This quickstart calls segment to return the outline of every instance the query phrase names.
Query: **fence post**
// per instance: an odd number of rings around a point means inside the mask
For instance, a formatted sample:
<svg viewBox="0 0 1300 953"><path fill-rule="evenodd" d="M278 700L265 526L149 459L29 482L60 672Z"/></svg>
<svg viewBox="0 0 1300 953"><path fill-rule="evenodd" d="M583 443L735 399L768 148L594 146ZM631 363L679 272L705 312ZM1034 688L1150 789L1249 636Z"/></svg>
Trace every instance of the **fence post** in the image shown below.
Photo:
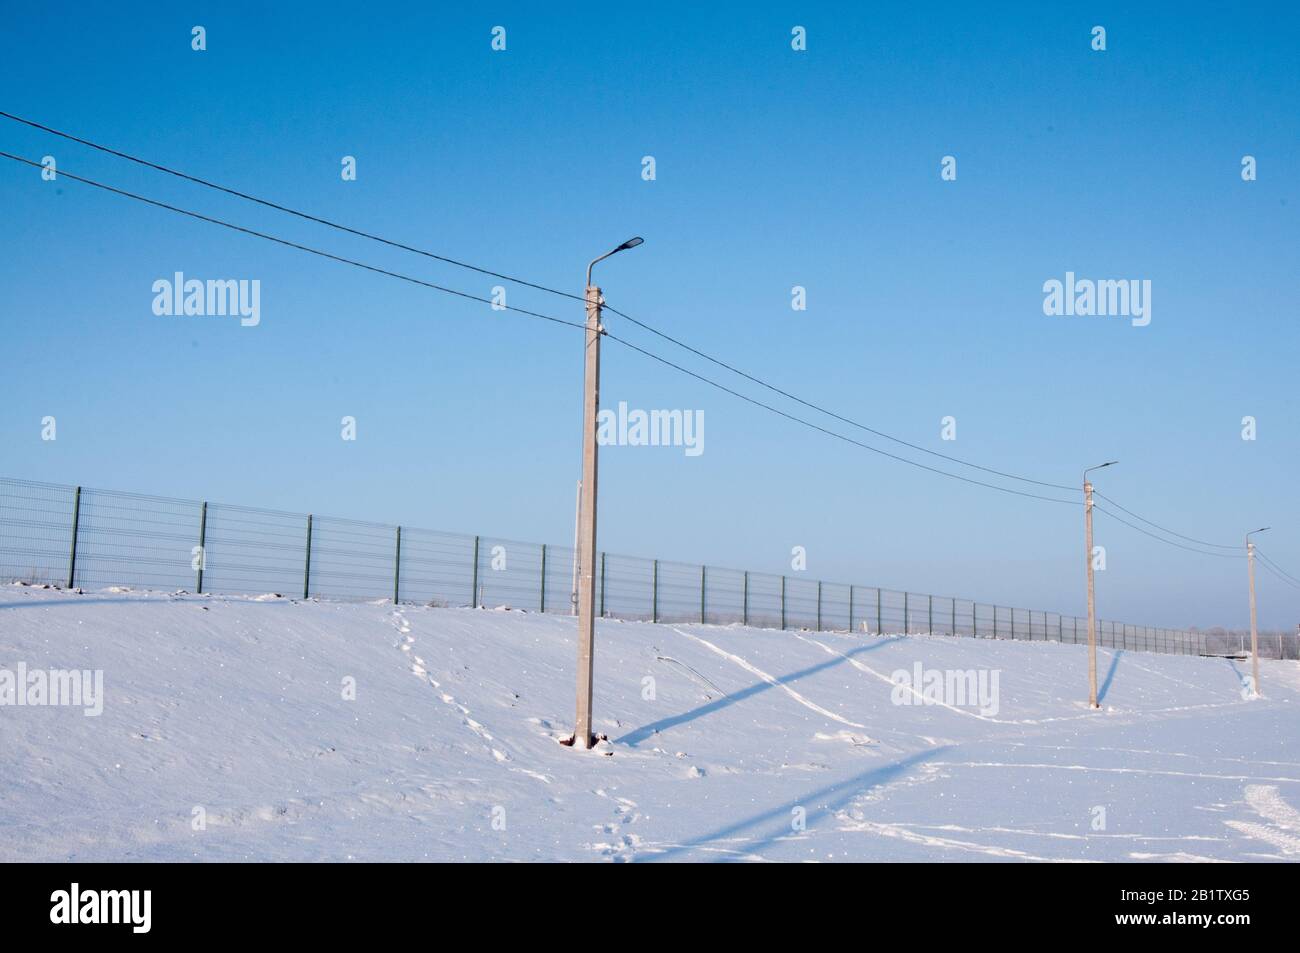
<svg viewBox="0 0 1300 953"><path fill-rule="evenodd" d="M854 586L850 583L849 592L849 603L848 626L848 630L851 634L854 629L853 619L854 609Z"/></svg>
<svg viewBox="0 0 1300 953"><path fill-rule="evenodd" d="M972 638L978 638L977 617L977 613L978 603L973 601L972 604Z"/></svg>
<svg viewBox="0 0 1300 953"><path fill-rule="evenodd" d="M742 613L742 625L748 626L749 622L748 610L749 596L749 572L744 570L743 575Z"/></svg>
<svg viewBox="0 0 1300 953"><path fill-rule="evenodd" d="M927 595L928 603L928 634L933 635L933 596L929 594Z"/></svg>
<svg viewBox="0 0 1300 953"><path fill-rule="evenodd" d="M658 623L658 560L654 559L652 567L652 623Z"/></svg>
<svg viewBox="0 0 1300 953"><path fill-rule="evenodd" d="M786 630L786 578L783 574L781 578L781 629Z"/></svg>
<svg viewBox="0 0 1300 953"><path fill-rule="evenodd" d="M1009 608L1010 622L1010 637L1013 641L1016 639L1015 630L1015 611L1014 607Z"/></svg>
<svg viewBox="0 0 1300 953"><path fill-rule="evenodd" d="M208 501L199 502L199 566L196 570L199 574L194 583L194 592L203 595L203 564L208 558L207 542L208 538Z"/></svg>
<svg viewBox="0 0 1300 953"><path fill-rule="evenodd" d="M995 641L998 637L997 608L996 604L992 604L993 639L994 637Z"/></svg>
<svg viewBox="0 0 1300 953"><path fill-rule="evenodd" d="M304 578L304 587L303 600L309 600L312 539L313 518L311 513L307 515Z"/></svg>
<svg viewBox="0 0 1300 953"><path fill-rule="evenodd" d="M955 637L958 635L956 617L956 601L955 597L951 597L951 620L952 636Z"/></svg>
<svg viewBox="0 0 1300 953"><path fill-rule="evenodd" d="M471 598L470 603L472 607L479 608L478 580L479 566L480 536L476 535L473 543L471 593Z"/></svg>
<svg viewBox="0 0 1300 953"><path fill-rule="evenodd" d="M540 613L545 613L545 598L546 592L545 588L546 580L546 567L547 545L542 543L541 548L541 579L539 609Z"/></svg>
<svg viewBox="0 0 1300 953"><path fill-rule="evenodd" d="M903 609L904 619L904 635L910 635L909 625L910 621L909 614L909 594L905 589L904 594L904 605Z"/></svg>
<svg viewBox="0 0 1300 953"><path fill-rule="evenodd" d="M206 529L207 501L202 501L201 506L199 540L199 547L196 586L196 593L201 594L203 590L203 578L206 556Z"/></svg>
<svg viewBox="0 0 1300 953"><path fill-rule="evenodd" d="M883 635L882 614L882 604L881 591L877 586L876 594L877 635Z"/></svg>
<svg viewBox="0 0 1300 953"><path fill-rule="evenodd" d="M817 590L816 628L819 633L822 629L822 581L818 579Z"/></svg>
<svg viewBox="0 0 1300 953"><path fill-rule="evenodd" d="M599 614L601 618L605 617L605 610L606 564L606 552L601 552L600 585L600 591Z"/></svg>
<svg viewBox="0 0 1300 953"><path fill-rule="evenodd" d="M74 586L79 526L79 517L82 486L76 486L74 497L74 509L72 522L70 555L67 588L71 590Z"/></svg>
<svg viewBox="0 0 1300 953"><path fill-rule="evenodd" d="M396 607L400 602L400 569L401 547L401 527L399 524L396 528L395 563L394 574L394 591L393 602Z"/></svg>
<svg viewBox="0 0 1300 953"><path fill-rule="evenodd" d="M700 611L700 620L701 624L705 624L706 612L706 574L707 566L701 565L701 588Z"/></svg>

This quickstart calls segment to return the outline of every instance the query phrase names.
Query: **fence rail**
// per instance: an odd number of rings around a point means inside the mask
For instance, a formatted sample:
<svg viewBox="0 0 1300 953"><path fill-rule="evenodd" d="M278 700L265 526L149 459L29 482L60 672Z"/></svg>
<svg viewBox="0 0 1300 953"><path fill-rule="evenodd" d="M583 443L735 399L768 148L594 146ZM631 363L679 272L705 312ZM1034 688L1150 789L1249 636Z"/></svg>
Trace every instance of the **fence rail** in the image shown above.
<svg viewBox="0 0 1300 953"><path fill-rule="evenodd" d="M88 587L123 586L233 594L279 593L293 596L396 601L451 606L506 606L550 613L572 613L573 548L217 503L0 478L0 580ZM1086 619L956 598L645 558L601 552L597 561L596 602L601 617L662 622L735 623L785 629L860 631L877 634L924 634L1074 643L1087 641ZM1230 655L1247 649L1240 637L1099 620L1098 641L1101 646L1151 652ZM1260 637L1261 656L1300 659L1300 640L1294 633Z"/></svg>

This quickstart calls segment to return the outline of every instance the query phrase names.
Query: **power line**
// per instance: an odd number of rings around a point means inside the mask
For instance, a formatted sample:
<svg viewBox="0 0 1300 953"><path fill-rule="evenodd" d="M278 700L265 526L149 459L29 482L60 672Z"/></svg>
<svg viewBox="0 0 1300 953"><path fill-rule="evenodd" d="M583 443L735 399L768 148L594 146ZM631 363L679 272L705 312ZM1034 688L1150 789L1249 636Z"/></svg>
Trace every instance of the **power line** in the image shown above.
<svg viewBox="0 0 1300 953"><path fill-rule="evenodd" d="M716 358L615 308L607 306L607 310L660 337L700 357L791 400L852 426L915 450L948 460L952 462L1006 478L1060 490L1073 491L1078 488L1024 477L976 464L922 447L872 428L799 397ZM1169 530L1133 512L1098 491L1096 495L1105 499L1117 508L1138 520L1177 538L1209 547L1232 550L1239 555L1244 552L1244 546L1230 546L1204 541ZM1111 513L1105 514L1153 538L1171 545L1180 545L1148 532ZM1228 556L1228 553L1206 552L1186 546L1178 547L1211 556ZM963 478L945 471L934 470L959 479ZM1021 494L1040 499L1050 498L1029 494ZM987 486L991 485L978 481L968 481ZM1001 487L995 487L1008 492L1014 492Z"/></svg>
<svg viewBox="0 0 1300 953"><path fill-rule="evenodd" d="M1243 558L1240 554L1214 552L1199 549L1161 537L1104 509L1094 503L1094 510L1103 514L1143 534L1168 545L1203 555L1225 558Z"/></svg>
<svg viewBox="0 0 1300 953"><path fill-rule="evenodd" d="M548 315L494 302L490 299L436 284L411 276L381 268L298 243L165 203L61 170L57 174L94 187L159 208L173 212L325 258L455 296L488 304L500 309L583 330L586 325ZM0 156L37 168L43 168L42 163L1 151Z"/></svg>
<svg viewBox="0 0 1300 953"><path fill-rule="evenodd" d="M1295 577L1285 570L1284 570L1273 561L1256 546L1255 551L1256 556L1264 563L1269 565L1288 579L1300 586L1300 578Z"/></svg>
<svg viewBox="0 0 1300 953"><path fill-rule="evenodd" d="M510 282L578 301L583 297L398 242L277 203L135 156L1 110L2 117L187 181L353 235ZM800 397L705 352L610 305L605 309L674 345L789 400L868 433L925 454L1000 477L1052 489L1074 491L1075 487L1043 481L977 464L906 441ZM125 197L349 265L506 310L584 330L583 324L520 308L497 304L488 299L337 255L132 193L61 170L60 175ZM818 425L743 394L607 332L609 338L652 359L739 398L795 422L889 458L963 482L1033 499L1078 505L1072 501L1019 491L963 476L887 452ZM1231 550L1241 547L1212 543L1172 531L1137 514L1098 491L1097 495L1132 517L1167 534L1203 546ZM1179 545L1138 527L1102 509L1102 513L1161 542ZM43 165L2 151L1 156L41 169ZM1225 553L1208 553L1186 546L1178 547L1205 555L1230 555Z"/></svg>
<svg viewBox="0 0 1300 953"><path fill-rule="evenodd" d="M68 172L60 170L59 175L140 202L335 261L467 299L492 304L491 300L354 260L153 199ZM969 478L920 463L869 445L818 425L736 391L636 345L607 333L609 338L643 355L748 402L820 432L897 461L934 473L964 482L1023 497L1070 505L1079 505L1073 501L1029 493ZM543 314L509 306L500 306L508 310L585 331L585 325ZM36 168L43 168L41 163L1 151L0 156Z"/></svg>
<svg viewBox="0 0 1300 953"><path fill-rule="evenodd" d="M1095 491L1096 496L1106 500L1118 509L1148 525L1160 530L1165 533L1196 544L1216 548L1232 550L1239 552L1244 552L1244 545L1230 545L1208 542L1184 535L1168 529L1145 518L1124 507L1117 502L1099 491Z"/></svg>
<svg viewBox="0 0 1300 953"><path fill-rule="evenodd" d="M243 192L142 158L1 110L0 116L59 137L211 189L353 235L496 278L575 300L585 301L585 297L500 273L465 262L392 240Z"/></svg>
<svg viewBox="0 0 1300 953"><path fill-rule="evenodd" d="M350 234L513 283L584 302L584 297L498 272L402 243L391 240L222 185L4 111L0 111L0 116L62 138L214 190ZM708 354L616 308L605 306L607 310L697 356L801 405L868 433L925 454L1007 479L1059 490L1072 491L1077 488L1026 477L974 463L915 444L864 424L800 397Z"/></svg>
<svg viewBox="0 0 1300 953"><path fill-rule="evenodd" d="M866 432L917 451L955 463L1005 478L1040 486L1074 492L1075 487L1043 481L1018 475L977 464L912 443L866 425L807 400L710 355L612 306L606 306L606 310L618 315L647 331L697 356L799 404Z"/></svg>
<svg viewBox="0 0 1300 953"><path fill-rule="evenodd" d="M585 300L582 296L576 295L459 260L395 241L235 189L211 181L131 154L11 113L0 111L0 116L59 137L211 189L353 235L479 273L574 300ZM921 453L1006 479L1063 491L1074 491L1074 487L1027 477L978 464L918 445L838 413L760 378L709 354L617 308L606 306L607 310L666 341L751 382L796 403L850 426ZM1115 507L1146 524L1178 538L1214 548L1235 549L1241 548L1203 541L1167 529L1125 508L1116 501L1098 493ZM309 251L315 250L221 222L135 196L131 196L154 204L220 224ZM408 280L417 280L323 253L334 259ZM425 283L430 287L482 301L486 299ZM1002 487L975 480L965 480L970 483L1006 490ZM550 320L559 320L521 309L507 308ZM958 475L934 468L925 468L935 472L961 479ZM756 401L750 402L776 412L774 408ZM788 414L782 414L790 419L807 424L807 422ZM1022 494L1033 498L1050 499L1033 494ZM580 327L576 322L561 322ZM892 458L913 463L897 456ZM678 367L670 362L663 361L670 366ZM738 396L738 392L723 388Z"/></svg>
<svg viewBox="0 0 1300 953"><path fill-rule="evenodd" d="M1284 584L1296 589L1300 591L1300 582L1293 581L1269 563L1261 560L1260 565L1266 570L1272 574L1280 581Z"/></svg>
<svg viewBox="0 0 1300 953"><path fill-rule="evenodd" d="M872 446L789 413L764 402L751 397L612 334L607 331L605 337L664 365L749 403L816 431L897 461L940 475L972 484L1027 498L1069 505L1081 505L1078 501L1061 499L1035 494L976 480L926 465Z"/></svg>

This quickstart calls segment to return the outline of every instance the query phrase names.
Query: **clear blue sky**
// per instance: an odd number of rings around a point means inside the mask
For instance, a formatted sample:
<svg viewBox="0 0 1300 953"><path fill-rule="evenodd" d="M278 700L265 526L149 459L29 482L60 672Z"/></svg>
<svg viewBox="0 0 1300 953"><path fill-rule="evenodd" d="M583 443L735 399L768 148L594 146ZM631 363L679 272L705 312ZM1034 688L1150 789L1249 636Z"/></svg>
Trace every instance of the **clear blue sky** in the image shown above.
<svg viewBox="0 0 1300 953"><path fill-rule="evenodd" d="M988 465L1073 486L1083 466L1117 457L1097 485L1133 510L1190 535L1228 543L1266 523L1262 549L1300 576L1296 378L1300 111L1300 22L1295 7L1095 4L837 6L575 5L542 15L536 5L123 4L87 10L37 4L10 9L0 44L3 108L208 178L444 254L580 293L586 260L635 233L647 244L600 266L608 302L780 385L910 441ZM0 474L561 542L571 541L582 375L579 334L270 245L4 162L0 168L3 353ZM781 573L795 544L808 548L809 575L1078 613L1083 610L1080 510L1016 498L932 476L815 434L609 345L605 353L603 403L705 410L706 452L620 447L602 453L601 548ZM1098 582L1101 615L1163 625L1246 623L1244 564L1181 552L1098 518L1109 566ZM4 121L0 148L247 225L485 296L496 281L315 227ZM1121 319L1045 317L1041 284L1070 270L1084 277L1151 279L1153 322L1140 329ZM173 275L260 279L262 324L153 315L151 283ZM1290 629L1300 620L1300 592L1261 578L1261 622ZM578 303L512 287L509 302L580 321ZM612 317L611 330L682 357ZM958 157L958 181L940 181L940 158ZM791 311L791 286L808 287L808 311ZM358 181L341 181L341 156L357 156ZM340 440L341 416L358 418L358 441ZM58 441L40 440L42 416L58 417ZM790 50L793 25L808 28L808 52ZM939 440L944 415L958 418L958 441ZM1258 157L1258 181L1241 181L1244 154ZM1093 25L1107 27L1107 51L1089 49ZM641 156L656 156L658 180L641 180ZM190 50L193 25L207 27L207 51ZM507 51L489 49L494 25L507 27ZM1240 439L1244 415L1258 418L1258 440Z"/></svg>

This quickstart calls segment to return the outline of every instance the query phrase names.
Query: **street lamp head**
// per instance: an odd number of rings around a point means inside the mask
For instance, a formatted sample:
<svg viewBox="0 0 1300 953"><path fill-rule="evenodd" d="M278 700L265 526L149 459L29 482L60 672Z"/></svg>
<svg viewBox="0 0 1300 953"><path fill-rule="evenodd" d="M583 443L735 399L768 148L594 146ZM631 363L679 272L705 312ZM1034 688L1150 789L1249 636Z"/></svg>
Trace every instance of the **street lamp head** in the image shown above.
<svg viewBox="0 0 1300 953"><path fill-rule="evenodd" d="M621 251L636 247L644 242L643 238L637 236L628 240L606 253L593 260L589 265L587 271L587 286L591 287L591 276L594 265L603 260Z"/></svg>
<svg viewBox="0 0 1300 953"><path fill-rule="evenodd" d="M1088 468L1084 470L1084 478L1086 479L1089 472L1111 466L1116 464L1120 461L1110 461L1099 465Z"/></svg>
<svg viewBox="0 0 1300 953"><path fill-rule="evenodd" d="M1247 541L1251 535L1269 530L1272 527L1265 527L1252 531L1246 534Z"/></svg>

